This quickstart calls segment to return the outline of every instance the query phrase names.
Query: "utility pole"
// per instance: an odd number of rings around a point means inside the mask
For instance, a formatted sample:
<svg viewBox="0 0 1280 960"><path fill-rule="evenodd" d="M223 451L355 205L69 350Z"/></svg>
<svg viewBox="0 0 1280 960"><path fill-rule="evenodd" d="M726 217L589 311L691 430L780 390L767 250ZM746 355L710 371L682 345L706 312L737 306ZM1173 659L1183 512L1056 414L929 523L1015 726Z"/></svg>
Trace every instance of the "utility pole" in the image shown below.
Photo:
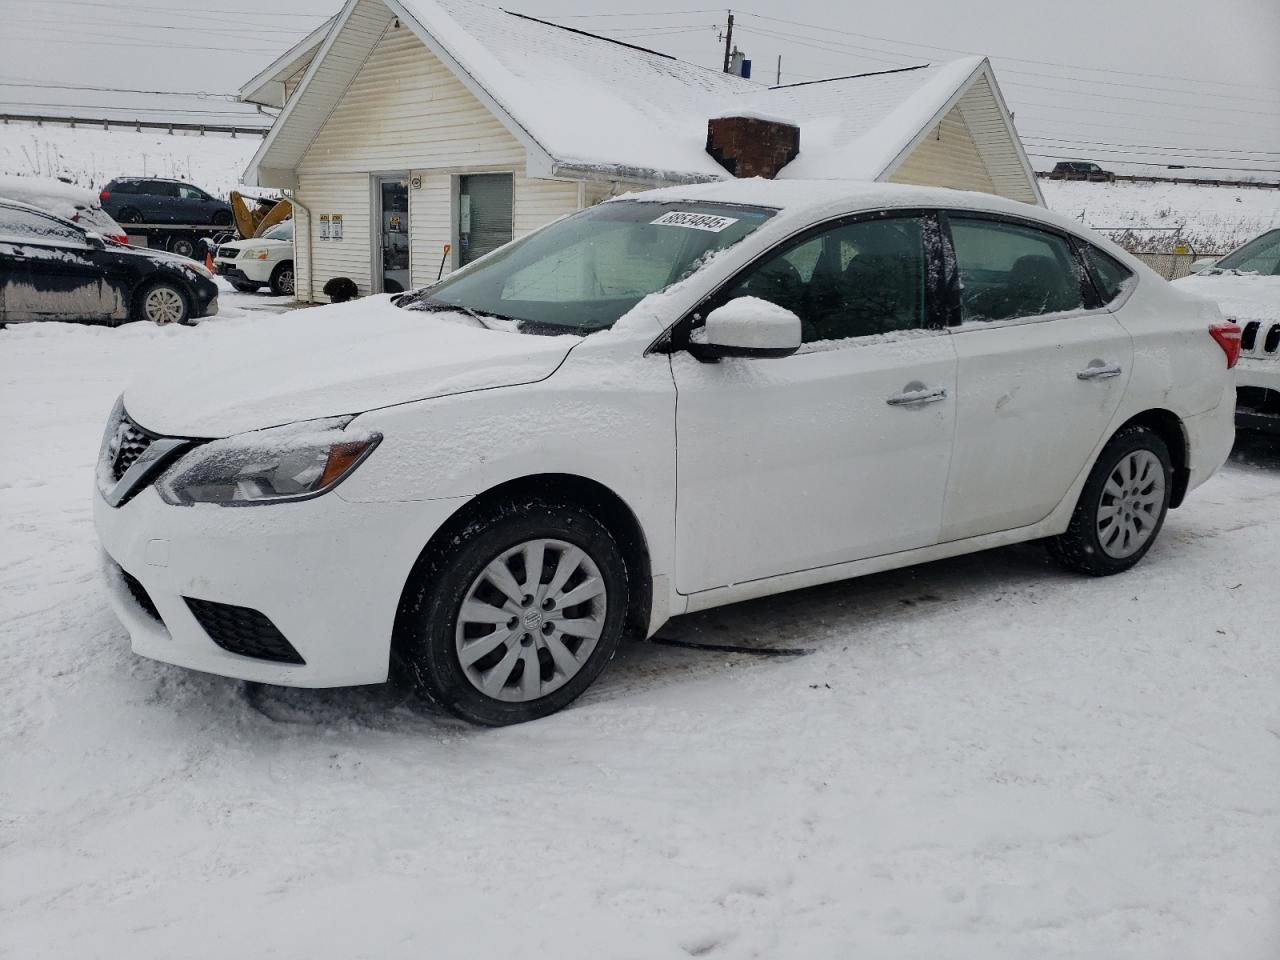
<svg viewBox="0 0 1280 960"><path fill-rule="evenodd" d="M734 20L733 14L729 10L727 21L727 26L725 36L725 45L723 65L723 72L727 73L730 72L732 35Z"/></svg>

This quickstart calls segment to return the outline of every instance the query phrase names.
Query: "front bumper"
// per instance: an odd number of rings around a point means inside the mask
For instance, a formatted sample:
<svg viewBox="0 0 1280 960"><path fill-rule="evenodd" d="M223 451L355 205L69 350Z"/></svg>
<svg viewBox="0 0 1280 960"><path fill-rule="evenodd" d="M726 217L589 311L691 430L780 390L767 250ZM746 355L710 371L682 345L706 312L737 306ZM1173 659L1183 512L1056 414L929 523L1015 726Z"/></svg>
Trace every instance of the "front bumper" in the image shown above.
<svg viewBox="0 0 1280 960"><path fill-rule="evenodd" d="M1280 433L1280 359L1262 359L1242 356L1236 368L1238 393L1236 412L1236 423L1239 428Z"/></svg>
<svg viewBox="0 0 1280 960"><path fill-rule="evenodd" d="M277 261L253 259L249 258L237 260L215 260L215 264L218 274L230 280L233 279L241 282L263 284L269 282L271 273Z"/></svg>
<svg viewBox="0 0 1280 960"><path fill-rule="evenodd" d="M105 556L104 571L111 605L131 637L133 651L140 655L200 671L247 680L300 687L329 687L383 682L387 677L393 624L406 578L429 537L467 498L393 503L349 503L334 492L308 501L247 507L170 506L150 486L120 508L112 508L95 490L94 519ZM215 644L185 601L189 598L249 608L265 615L302 657L304 664L279 663L231 653ZM120 573L128 572L144 589L160 618L151 616Z"/></svg>

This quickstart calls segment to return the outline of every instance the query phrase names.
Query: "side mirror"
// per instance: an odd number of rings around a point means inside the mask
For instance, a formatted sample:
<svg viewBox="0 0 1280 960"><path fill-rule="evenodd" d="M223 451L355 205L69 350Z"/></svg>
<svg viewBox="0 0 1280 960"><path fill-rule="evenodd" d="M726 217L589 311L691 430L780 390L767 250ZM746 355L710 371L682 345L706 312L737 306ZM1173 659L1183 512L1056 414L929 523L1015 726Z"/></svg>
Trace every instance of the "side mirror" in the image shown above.
<svg viewBox="0 0 1280 960"><path fill-rule="evenodd" d="M107 247L105 241L100 234L93 232L85 232L85 238L90 247L96 250L103 250Z"/></svg>
<svg viewBox="0 0 1280 960"><path fill-rule="evenodd" d="M770 358L787 356L796 352L802 341L801 321L795 313L763 299L748 296L734 299L712 311L707 317L702 342L690 344L690 352L700 359L716 359L724 357Z"/></svg>
<svg viewBox="0 0 1280 960"><path fill-rule="evenodd" d="M1212 257L1196 259L1191 265L1190 272L1194 274L1214 266L1217 262L1218 258Z"/></svg>

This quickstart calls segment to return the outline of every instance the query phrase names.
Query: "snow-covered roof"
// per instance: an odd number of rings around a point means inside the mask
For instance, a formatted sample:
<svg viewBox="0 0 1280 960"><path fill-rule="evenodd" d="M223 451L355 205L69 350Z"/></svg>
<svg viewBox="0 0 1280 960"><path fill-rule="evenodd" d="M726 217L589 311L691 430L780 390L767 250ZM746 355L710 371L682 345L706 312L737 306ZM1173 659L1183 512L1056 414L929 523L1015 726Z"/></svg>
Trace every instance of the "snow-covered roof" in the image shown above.
<svg viewBox="0 0 1280 960"><path fill-rule="evenodd" d="M622 179L661 183L723 179L729 174L706 152L707 120L737 113L786 119L801 127L800 154L780 176L884 180L959 98L981 81L996 91L988 62L978 57L930 66L771 88L669 56L467 0L349 0L317 50L308 72L248 171L250 182L264 171L293 171L362 62L394 17L399 17L505 125L528 150L528 173L533 176ZM1022 181L1005 194L1038 203L1034 177L1001 104L997 105L1006 125L990 125L1005 154L1017 151L1013 162Z"/></svg>
<svg viewBox="0 0 1280 960"><path fill-rule="evenodd" d="M310 63L325 37L337 18L331 17L280 56L241 87L238 92L240 101L278 108L283 107L285 99L284 82Z"/></svg>
<svg viewBox="0 0 1280 960"><path fill-rule="evenodd" d="M17 202L70 219L74 218L79 211L94 208L100 205L97 192L56 179L43 177L0 174L0 198Z"/></svg>

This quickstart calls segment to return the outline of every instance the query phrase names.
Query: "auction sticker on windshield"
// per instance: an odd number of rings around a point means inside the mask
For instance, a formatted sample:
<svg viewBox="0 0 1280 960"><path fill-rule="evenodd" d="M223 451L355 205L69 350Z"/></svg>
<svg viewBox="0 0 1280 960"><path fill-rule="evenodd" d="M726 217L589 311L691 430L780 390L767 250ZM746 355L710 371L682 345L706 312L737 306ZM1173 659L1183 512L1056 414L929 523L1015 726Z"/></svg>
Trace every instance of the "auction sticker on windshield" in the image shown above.
<svg viewBox="0 0 1280 960"><path fill-rule="evenodd" d="M652 222L652 225L672 225L718 233L737 222L738 218L733 218L715 215L687 212L673 211L665 214Z"/></svg>

